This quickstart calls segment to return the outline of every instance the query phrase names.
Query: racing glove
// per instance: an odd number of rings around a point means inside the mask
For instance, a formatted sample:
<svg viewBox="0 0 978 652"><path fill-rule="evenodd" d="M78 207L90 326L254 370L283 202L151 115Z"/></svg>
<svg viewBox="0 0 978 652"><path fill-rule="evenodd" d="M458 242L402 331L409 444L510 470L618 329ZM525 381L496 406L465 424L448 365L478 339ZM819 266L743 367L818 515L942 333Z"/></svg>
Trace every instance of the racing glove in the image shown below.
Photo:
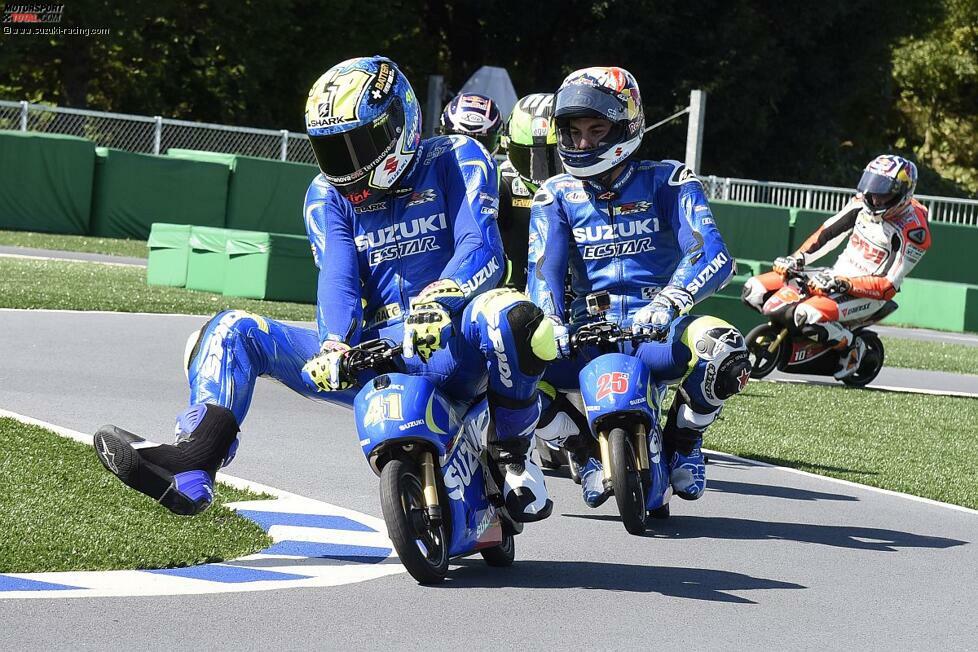
<svg viewBox="0 0 978 652"><path fill-rule="evenodd" d="M693 296L683 289L675 286L666 286L655 296L651 302L639 310L633 318L632 330L634 334L649 334L655 339L663 339L672 321L677 317L688 312L693 306Z"/></svg>
<svg viewBox="0 0 978 652"><path fill-rule="evenodd" d="M785 276L789 273L799 271L804 265L804 260L803 256L797 255L791 255L793 256L781 257L776 258L773 263L773 271L778 274Z"/></svg>
<svg viewBox="0 0 978 652"><path fill-rule="evenodd" d="M815 295L824 295L839 291L840 284L836 277L827 271L820 271L815 274L808 280L807 285L810 292ZM851 282L849 286L851 289Z"/></svg>
<svg viewBox="0 0 978 652"><path fill-rule="evenodd" d="M343 370L343 362L351 347L344 342L327 340L322 343L320 352L306 363L302 369L302 376L307 385L314 388L318 391L336 391L349 388L354 384L353 379L347 377Z"/></svg>
<svg viewBox="0 0 978 652"><path fill-rule="evenodd" d="M412 301L412 305L430 304L434 303L439 305L453 315L463 308L466 302L466 295L457 282L451 279L439 279L426 286Z"/></svg>
<svg viewBox="0 0 978 652"><path fill-rule="evenodd" d="M405 321L403 339L403 357L412 358L417 354L423 362L427 362L434 353L445 345L453 330L453 326L449 312L439 303L432 302L415 304Z"/></svg>
<svg viewBox="0 0 978 652"><path fill-rule="evenodd" d="M552 323L553 341L556 347L556 357L564 359L571 357L570 335L568 329L556 315L547 315L541 325L546 325L546 321ZM543 360L553 359L553 357L548 358L540 352L539 353L534 346L534 353Z"/></svg>

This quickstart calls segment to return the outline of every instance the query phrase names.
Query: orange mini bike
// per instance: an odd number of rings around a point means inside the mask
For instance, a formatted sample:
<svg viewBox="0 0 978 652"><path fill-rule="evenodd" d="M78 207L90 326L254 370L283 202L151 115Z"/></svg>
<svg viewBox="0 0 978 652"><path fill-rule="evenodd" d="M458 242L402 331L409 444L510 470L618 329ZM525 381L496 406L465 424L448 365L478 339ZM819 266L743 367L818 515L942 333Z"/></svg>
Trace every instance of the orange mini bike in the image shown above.
<svg viewBox="0 0 978 652"><path fill-rule="evenodd" d="M811 295L806 283L810 277L822 270L810 268L805 270L789 271L784 285L764 302L761 312L770 321L753 328L745 338L752 366L751 378L763 378L775 370L786 373L833 376L840 366L842 356L846 354L846 348L819 342L811 325L796 326L794 318L795 308ZM867 328L883 319L897 308L896 302L888 301L883 307L863 320L848 323L844 325L865 343L866 350L857 370L841 380L847 385L861 387L875 379L884 364L884 347L877 334Z"/></svg>

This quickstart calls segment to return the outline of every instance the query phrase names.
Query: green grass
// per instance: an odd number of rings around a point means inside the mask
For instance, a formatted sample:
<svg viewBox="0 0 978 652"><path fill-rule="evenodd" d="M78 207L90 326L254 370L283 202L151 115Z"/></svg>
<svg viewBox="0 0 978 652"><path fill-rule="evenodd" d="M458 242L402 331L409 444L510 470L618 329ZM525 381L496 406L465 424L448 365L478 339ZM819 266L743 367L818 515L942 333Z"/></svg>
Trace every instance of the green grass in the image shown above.
<svg viewBox="0 0 978 652"><path fill-rule="evenodd" d="M948 343L920 341L887 337L881 337L884 346L886 366L939 371L964 374L978 374L978 346L971 346Z"/></svg>
<svg viewBox="0 0 978 652"><path fill-rule="evenodd" d="M7 418L0 418L0 547L0 572L27 572L126 569L175 567L231 559L256 552L271 544L270 538L255 524L222 505L227 502L268 497L218 484L215 505L193 518L175 516L149 498L127 487L102 467L91 447L59 436L47 430Z"/></svg>
<svg viewBox="0 0 978 652"><path fill-rule="evenodd" d="M25 247L67 251L95 253L128 257L147 258L147 241L112 238L101 238L90 236L64 235L14 231L0 231L0 245Z"/></svg>
<svg viewBox="0 0 978 652"><path fill-rule="evenodd" d="M728 400L721 417L707 432L704 446L735 455L978 509L978 476L975 472L975 461L978 457L978 400L972 399L793 384L751 382L743 393Z"/></svg>
<svg viewBox="0 0 978 652"><path fill-rule="evenodd" d="M169 287L149 286L145 284L145 269L81 262L0 258L0 308L88 310L159 313L175 313L209 315L228 308L245 310L273 318L310 321L315 318L315 306L304 304L251 300Z"/></svg>

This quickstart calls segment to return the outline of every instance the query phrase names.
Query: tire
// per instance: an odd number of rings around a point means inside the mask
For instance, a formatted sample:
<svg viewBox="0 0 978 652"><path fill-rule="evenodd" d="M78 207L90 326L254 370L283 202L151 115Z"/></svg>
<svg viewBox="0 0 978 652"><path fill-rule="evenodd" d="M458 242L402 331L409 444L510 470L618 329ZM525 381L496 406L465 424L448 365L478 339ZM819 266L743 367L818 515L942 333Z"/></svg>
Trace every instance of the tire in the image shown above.
<svg viewBox="0 0 978 652"><path fill-rule="evenodd" d="M646 529L645 491L643 487L635 453L633 449L630 434L620 428L614 428L609 435L609 443L612 484L619 512L626 530L631 534L642 535Z"/></svg>
<svg viewBox="0 0 978 652"><path fill-rule="evenodd" d="M384 466L381 475L380 489L382 510L389 535L401 562L412 576L421 584L430 584L442 582L447 574L449 558L445 522L433 529L424 521L424 506L422 484L415 463L399 459L393 459Z"/></svg>
<svg viewBox="0 0 978 652"><path fill-rule="evenodd" d="M862 331L857 336L866 344L866 351L856 372L842 380L846 385L854 387L863 387L876 378L883 366L885 355L883 344L876 334L870 331Z"/></svg>
<svg viewBox="0 0 978 652"><path fill-rule="evenodd" d="M496 567L507 567L513 564L515 557L515 539L512 534L506 533L504 535L502 543L497 546L480 550L481 555L489 566Z"/></svg>
<svg viewBox="0 0 978 652"><path fill-rule="evenodd" d="M789 338L786 338L774 353L768 353L767 348L783 329L772 324L761 324L750 331L746 337L747 348L750 361L752 366L751 377L759 379L765 377L777 368L786 349L784 343Z"/></svg>
<svg viewBox="0 0 978 652"><path fill-rule="evenodd" d="M659 520L664 520L669 518L670 514L669 502L657 508L648 512L648 517Z"/></svg>
<svg viewBox="0 0 978 652"><path fill-rule="evenodd" d="M561 468L562 464L562 456L561 451L552 449L542 440L537 438L536 443L536 447L542 468L550 470L557 470Z"/></svg>
<svg viewBox="0 0 978 652"><path fill-rule="evenodd" d="M571 478L576 484L580 485L582 481L581 479L580 470L579 466L575 463L569 451L565 451L568 461L568 465L569 473Z"/></svg>

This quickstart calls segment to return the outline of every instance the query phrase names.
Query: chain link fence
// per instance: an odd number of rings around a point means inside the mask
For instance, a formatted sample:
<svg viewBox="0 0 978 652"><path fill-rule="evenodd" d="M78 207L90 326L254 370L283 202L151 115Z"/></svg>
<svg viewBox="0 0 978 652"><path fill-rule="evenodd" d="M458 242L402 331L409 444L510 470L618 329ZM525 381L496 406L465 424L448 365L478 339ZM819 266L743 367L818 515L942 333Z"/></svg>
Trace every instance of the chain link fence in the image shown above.
<svg viewBox="0 0 978 652"><path fill-rule="evenodd" d="M103 146L135 152L159 154L173 148L212 151L311 164L316 162L306 134L284 130L254 129L171 119L53 107L22 102L0 101L0 129L66 134L83 137ZM702 178L710 198L816 210L837 211L852 197L853 189L711 176ZM935 221L978 226L978 201L922 195L917 198L930 209L930 218Z"/></svg>
<svg viewBox="0 0 978 652"><path fill-rule="evenodd" d="M23 102L0 101L0 129L8 129L74 135L93 141L96 145L134 152L160 154L171 148L179 148L236 154L303 163L314 164L315 159L306 135L285 130L271 130L236 127L163 118L53 107Z"/></svg>

